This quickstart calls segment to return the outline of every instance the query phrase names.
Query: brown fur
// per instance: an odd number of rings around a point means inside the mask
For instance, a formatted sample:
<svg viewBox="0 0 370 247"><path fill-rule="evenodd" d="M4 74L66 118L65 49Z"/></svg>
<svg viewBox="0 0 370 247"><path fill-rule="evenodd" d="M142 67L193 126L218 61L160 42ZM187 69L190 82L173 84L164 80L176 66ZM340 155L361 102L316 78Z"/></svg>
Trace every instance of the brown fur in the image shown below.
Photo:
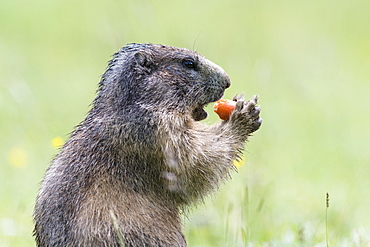
<svg viewBox="0 0 370 247"><path fill-rule="evenodd" d="M182 232L180 214L188 204L199 202L211 191L217 189L220 183L229 177L229 173L233 168L233 160L237 159L242 151L248 136L260 127L259 109L256 105L256 98L246 102L240 97L236 99L237 105L229 120L209 126L198 121L204 119L207 115L203 109L205 105L221 98L226 88L230 86L230 81L227 75L222 69L194 51L167 46L148 44L130 44L115 54L102 78L97 96L87 117L74 131L48 169L43 181L37 198L34 215L35 225L34 232L38 246L186 246L186 241Z"/></svg>

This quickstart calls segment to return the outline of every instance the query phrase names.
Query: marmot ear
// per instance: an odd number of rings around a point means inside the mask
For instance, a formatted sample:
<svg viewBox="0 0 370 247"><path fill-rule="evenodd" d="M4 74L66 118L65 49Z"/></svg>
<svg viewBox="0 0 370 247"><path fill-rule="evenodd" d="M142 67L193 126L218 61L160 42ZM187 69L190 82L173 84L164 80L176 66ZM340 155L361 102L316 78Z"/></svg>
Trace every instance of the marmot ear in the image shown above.
<svg viewBox="0 0 370 247"><path fill-rule="evenodd" d="M152 63L148 57L147 57L148 55L143 52L140 52L140 51L136 53L135 52L134 57L135 59L137 64L143 67L145 67L149 68L152 64Z"/></svg>

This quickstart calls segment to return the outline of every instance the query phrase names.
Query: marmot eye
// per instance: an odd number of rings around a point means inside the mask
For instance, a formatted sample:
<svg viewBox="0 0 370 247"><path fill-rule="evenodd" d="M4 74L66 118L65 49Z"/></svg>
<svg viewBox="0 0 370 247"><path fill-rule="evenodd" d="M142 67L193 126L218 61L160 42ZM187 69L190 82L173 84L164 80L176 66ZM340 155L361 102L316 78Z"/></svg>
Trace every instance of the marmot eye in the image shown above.
<svg viewBox="0 0 370 247"><path fill-rule="evenodd" d="M183 61L183 64L185 67L195 69L196 67L196 63L194 61L186 59L186 60Z"/></svg>

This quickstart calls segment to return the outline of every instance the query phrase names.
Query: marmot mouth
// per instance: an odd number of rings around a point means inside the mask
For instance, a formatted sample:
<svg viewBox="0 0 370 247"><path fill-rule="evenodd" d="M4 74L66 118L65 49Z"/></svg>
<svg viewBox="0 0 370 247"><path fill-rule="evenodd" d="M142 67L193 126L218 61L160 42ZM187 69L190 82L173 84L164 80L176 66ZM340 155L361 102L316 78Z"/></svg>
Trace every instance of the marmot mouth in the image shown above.
<svg viewBox="0 0 370 247"><path fill-rule="evenodd" d="M203 105L201 105L195 108L192 113L192 116L195 121L199 121L203 120L207 118L208 114L204 109L204 107L208 105L209 103L213 103L222 98L224 94L224 88L223 90L218 93L219 94L214 93L214 97L207 102Z"/></svg>
<svg viewBox="0 0 370 247"><path fill-rule="evenodd" d="M214 101L208 103L204 105L196 107L192 112L192 116L195 121L199 121L203 120L207 118L208 114L204 109L207 105L211 103L215 103L217 100L222 99L220 98L222 97L218 98Z"/></svg>
<svg viewBox="0 0 370 247"><path fill-rule="evenodd" d="M208 115L206 111L202 108L205 106L201 107L198 107L193 110L192 115L193 119L196 121L200 121L206 119Z"/></svg>

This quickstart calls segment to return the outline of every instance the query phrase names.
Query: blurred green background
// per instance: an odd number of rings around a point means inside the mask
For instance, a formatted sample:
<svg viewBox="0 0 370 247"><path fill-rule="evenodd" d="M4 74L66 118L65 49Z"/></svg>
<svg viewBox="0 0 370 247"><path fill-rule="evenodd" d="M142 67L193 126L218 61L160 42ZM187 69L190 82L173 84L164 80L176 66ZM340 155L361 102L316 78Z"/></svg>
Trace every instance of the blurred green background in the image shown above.
<svg viewBox="0 0 370 247"><path fill-rule="evenodd" d="M68 137L68 133L83 119L94 97L98 82L112 54L129 42L151 42L195 49L225 69L231 78L232 86L224 96L229 98L243 91L247 98L259 93L264 122L260 130L250 139L245 154L245 163L219 193L213 194L205 204L195 208L184 221L189 246L326 246L326 240L332 246L370 246L370 109L370 1L326 0L298 1L247 0L161 1L89 1L55 0L17 1L3 0L0 4L0 212L0 246L34 246L32 231L32 211L39 184L50 161L57 151L56 146ZM209 107L209 118L204 121L211 123L219 120ZM330 196L330 207L326 209L325 198L327 191Z"/></svg>

